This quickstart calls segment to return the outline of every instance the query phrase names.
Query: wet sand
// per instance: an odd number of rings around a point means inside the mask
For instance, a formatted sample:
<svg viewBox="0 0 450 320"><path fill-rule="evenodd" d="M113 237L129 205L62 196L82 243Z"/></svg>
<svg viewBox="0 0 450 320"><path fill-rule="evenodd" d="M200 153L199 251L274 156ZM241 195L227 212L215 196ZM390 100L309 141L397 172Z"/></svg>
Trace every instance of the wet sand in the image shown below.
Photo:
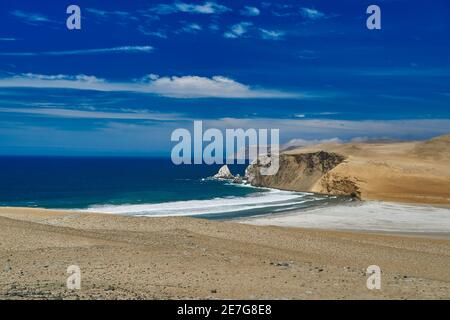
<svg viewBox="0 0 450 320"><path fill-rule="evenodd" d="M392 203L377 201L370 201L364 202L356 201L343 204L324 206L318 208L295 211L284 213L263 215L240 219L239 222L255 225L264 225L322 229L367 232L397 233L428 236L450 238L450 207L446 206L414 205L398 203Z"/></svg>

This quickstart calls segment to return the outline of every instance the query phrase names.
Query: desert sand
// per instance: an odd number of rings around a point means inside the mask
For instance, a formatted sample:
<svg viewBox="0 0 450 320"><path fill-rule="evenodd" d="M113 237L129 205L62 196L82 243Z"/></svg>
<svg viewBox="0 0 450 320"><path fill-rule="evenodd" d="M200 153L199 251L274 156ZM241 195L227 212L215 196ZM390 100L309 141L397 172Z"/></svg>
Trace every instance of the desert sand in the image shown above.
<svg viewBox="0 0 450 320"><path fill-rule="evenodd" d="M189 218L152 218L29 209L0 208L0 298L5 299L194 299L392 299L450 299L450 242L449 238L329 231L309 229L256 226L230 222L218 222ZM369 290L366 286L366 267L375 264L382 268L382 290ZM71 265L78 265L82 271L81 290L70 291L66 288L67 268Z"/></svg>
<svg viewBox="0 0 450 320"><path fill-rule="evenodd" d="M363 200L375 200L414 203L450 205L450 134L426 141L404 142L366 142L336 143L322 144L294 149L283 152L280 157L280 169L275 176L258 176L258 170L253 170L253 185L277 188L286 190L303 191L337 195L351 195Z"/></svg>

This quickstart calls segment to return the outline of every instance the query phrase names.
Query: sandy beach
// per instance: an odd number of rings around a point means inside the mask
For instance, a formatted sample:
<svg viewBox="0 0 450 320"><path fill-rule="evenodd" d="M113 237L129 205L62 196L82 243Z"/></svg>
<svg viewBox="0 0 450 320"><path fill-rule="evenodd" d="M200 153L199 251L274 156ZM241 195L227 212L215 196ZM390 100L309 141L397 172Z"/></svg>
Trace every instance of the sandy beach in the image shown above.
<svg viewBox="0 0 450 320"><path fill-rule="evenodd" d="M450 299L450 239L442 237L349 232L253 225L231 222L218 222L189 218L153 218L30 209L0 208L0 298L5 299L205 299L430 299ZM368 290L366 286L366 268L374 263L382 269L382 290ZM70 291L66 288L67 268L71 265L79 265L82 275L81 290Z"/></svg>
<svg viewBox="0 0 450 320"><path fill-rule="evenodd" d="M241 219L238 222L256 225L263 225L289 227L312 228L330 230L336 230L370 232L396 233L420 235L428 235L450 237L450 208L447 206L438 207L429 205L412 205L408 204L373 201L361 202L357 201L352 203L328 206L323 206L318 208L300 211L294 211L286 213L272 214L258 216Z"/></svg>

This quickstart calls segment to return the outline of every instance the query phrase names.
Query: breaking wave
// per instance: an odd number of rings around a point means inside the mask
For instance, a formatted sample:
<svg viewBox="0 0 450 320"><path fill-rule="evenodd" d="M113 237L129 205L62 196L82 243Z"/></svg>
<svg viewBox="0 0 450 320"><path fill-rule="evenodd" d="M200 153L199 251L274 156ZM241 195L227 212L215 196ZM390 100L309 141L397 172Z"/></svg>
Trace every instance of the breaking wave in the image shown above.
<svg viewBox="0 0 450 320"><path fill-rule="evenodd" d="M273 189L264 189L264 191L251 194L246 196L236 197L227 197L215 198L207 200L198 200L178 201L149 204L100 205L93 206L83 211L90 212L117 214L125 215L161 217L168 216L196 216L203 215L205 216L218 215L222 218L226 218L231 213L235 213L231 216L236 216L236 212L240 216L266 214L268 213L292 210L307 206L312 206L332 199L328 197L316 195L309 193L303 193L277 190Z"/></svg>

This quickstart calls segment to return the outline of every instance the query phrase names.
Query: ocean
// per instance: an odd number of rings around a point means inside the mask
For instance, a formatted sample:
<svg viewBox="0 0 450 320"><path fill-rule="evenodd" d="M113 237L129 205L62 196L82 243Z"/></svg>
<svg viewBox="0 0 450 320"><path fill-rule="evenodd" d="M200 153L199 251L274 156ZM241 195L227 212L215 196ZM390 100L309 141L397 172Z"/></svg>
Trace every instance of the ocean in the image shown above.
<svg viewBox="0 0 450 320"><path fill-rule="evenodd" d="M139 216L191 216L212 219L229 219L284 212L340 203L349 200L344 198L306 193L285 191L234 184L227 181L218 181L210 178L218 171L221 165L173 165L170 159L162 158L67 157L11 157L0 157L0 206L35 207L53 209L65 209ZM244 174L246 165L230 165L233 174Z"/></svg>

